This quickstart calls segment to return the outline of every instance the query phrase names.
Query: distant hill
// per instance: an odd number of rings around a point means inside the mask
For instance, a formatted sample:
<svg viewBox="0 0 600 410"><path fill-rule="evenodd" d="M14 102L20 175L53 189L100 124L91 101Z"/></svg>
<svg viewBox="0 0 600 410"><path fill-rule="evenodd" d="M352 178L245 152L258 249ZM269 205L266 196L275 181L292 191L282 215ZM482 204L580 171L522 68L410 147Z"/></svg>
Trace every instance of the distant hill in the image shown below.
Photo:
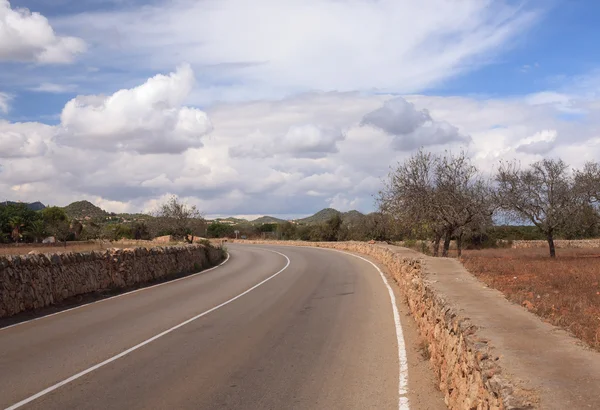
<svg viewBox="0 0 600 410"><path fill-rule="evenodd" d="M297 223L304 224L316 224L325 222L329 220L336 215L341 215L341 212L331 208L326 208L311 216L297 220Z"/></svg>
<svg viewBox="0 0 600 410"><path fill-rule="evenodd" d="M230 217L223 219L226 220L231 221L235 223L247 223L248 221L248 220L241 218Z"/></svg>
<svg viewBox="0 0 600 410"><path fill-rule="evenodd" d="M359 221L366 216L359 211L353 210L343 213L335 209L331 208L326 208L311 216L304 218L296 220L297 223L309 225L312 224L317 224L326 222L336 215L341 216L342 220L347 223L353 223Z"/></svg>
<svg viewBox="0 0 600 410"><path fill-rule="evenodd" d="M84 200L85 201L79 201L72 203L67 206L63 208L69 218L82 219L88 217L92 219L103 219L109 216L109 213L98 207L88 201Z"/></svg>
<svg viewBox="0 0 600 410"><path fill-rule="evenodd" d="M232 217L229 217L225 218L217 218L213 220L215 222L229 224L245 224L249 223L249 221L245 219Z"/></svg>
<svg viewBox="0 0 600 410"><path fill-rule="evenodd" d="M151 220L155 218L154 216L148 214L138 213L130 214L132 213L122 213L115 215L122 221L144 221Z"/></svg>
<svg viewBox="0 0 600 410"><path fill-rule="evenodd" d="M276 223L278 224L287 222L286 220L270 216L262 216L250 222L253 224L269 224Z"/></svg>
<svg viewBox="0 0 600 410"><path fill-rule="evenodd" d="M46 206L37 200L36 202L30 203L22 203L26 205L28 209L35 211L39 211L46 208ZM0 204L10 205L14 205L19 204L22 202L5 201L1 203Z"/></svg>
<svg viewBox="0 0 600 410"><path fill-rule="evenodd" d="M354 223L358 222L364 218L366 216L361 212L354 210L353 210L343 213L342 214L342 220L347 223Z"/></svg>

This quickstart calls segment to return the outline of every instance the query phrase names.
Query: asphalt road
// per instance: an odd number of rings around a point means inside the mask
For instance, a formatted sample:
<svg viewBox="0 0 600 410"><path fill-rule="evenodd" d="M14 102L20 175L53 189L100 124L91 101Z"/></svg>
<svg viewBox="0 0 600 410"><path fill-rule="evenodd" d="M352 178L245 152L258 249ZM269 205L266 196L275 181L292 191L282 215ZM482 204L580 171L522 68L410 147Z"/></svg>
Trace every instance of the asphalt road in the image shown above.
<svg viewBox="0 0 600 410"><path fill-rule="evenodd" d="M408 409L406 391L417 387L419 381L410 378L411 359L404 361L406 351L398 340L398 317L394 317L389 291L376 268L369 262L344 253L308 248L229 245L230 259L218 268L190 277L88 305L0 330L0 408L75 409L399 409ZM429 404L410 402L410 408L434 408Z"/></svg>

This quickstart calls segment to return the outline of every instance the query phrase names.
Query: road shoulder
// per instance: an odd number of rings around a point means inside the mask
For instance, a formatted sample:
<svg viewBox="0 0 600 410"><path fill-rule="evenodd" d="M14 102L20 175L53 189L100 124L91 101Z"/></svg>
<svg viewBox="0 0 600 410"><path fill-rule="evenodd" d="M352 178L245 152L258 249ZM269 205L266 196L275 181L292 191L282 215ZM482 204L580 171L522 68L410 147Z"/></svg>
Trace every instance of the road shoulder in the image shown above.
<svg viewBox="0 0 600 410"><path fill-rule="evenodd" d="M376 259L366 255L353 252L345 251L343 252L359 256L372 262L384 273L394 292L405 341L405 345L408 364L408 397L411 410L447 410L442 392L438 388L439 381L434 368L428 359L427 347L426 344L419 334L417 326L411 314L406 301L406 296L401 292L394 279L385 266Z"/></svg>

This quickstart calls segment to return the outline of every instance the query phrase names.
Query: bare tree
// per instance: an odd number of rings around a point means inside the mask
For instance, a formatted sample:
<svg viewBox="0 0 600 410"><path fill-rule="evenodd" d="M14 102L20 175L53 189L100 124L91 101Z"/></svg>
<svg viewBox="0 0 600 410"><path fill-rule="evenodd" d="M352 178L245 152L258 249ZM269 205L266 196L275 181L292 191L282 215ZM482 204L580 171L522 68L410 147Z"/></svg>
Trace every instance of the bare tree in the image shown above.
<svg viewBox="0 0 600 410"><path fill-rule="evenodd" d="M457 155L449 153L442 155L434 155L420 150L391 172L378 198L379 205L382 212L391 214L404 225L409 228L413 236L432 236L434 256L438 256L440 241L444 238L443 256L447 256L451 239L456 235L460 254L463 234L467 227L489 220L493 211L491 184L483 178L464 152Z"/></svg>
<svg viewBox="0 0 600 410"><path fill-rule="evenodd" d="M447 257L451 238L456 237L459 257L462 251L462 239L466 230L473 228L489 221L494 211L494 205L491 184L480 173L467 156L464 151L457 155L448 154L437 158L435 170L435 199L432 203L437 216L441 221L444 231L444 240L443 255Z"/></svg>
<svg viewBox="0 0 600 410"><path fill-rule="evenodd" d="M521 169L517 163L504 163L499 166L496 178L498 185L497 200L501 208L508 212L508 215L519 221L532 223L546 236L551 258L556 256L554 237L556 231L565 226L576 214L582 210L585 202L580 190L576 189L575 180L568 170L568 165L560 159L546 159L532 164L526 169Z"/></svg>
<svg viewBox="0 0 600 410"><path fill-rule="evenodd" d="M158 218L163 218L168 222L171 234L178 240L184 239L193 244L194 237L200 235L205 227L205 221L201 214L194 205L189 205L175 196L172 196L154 212L154 216Z"/></svg>
<svg viewBox="0 0 600 410"><path fill-rule="evenodd" d="M414 236L424 236L425 232L432 231L436 232L434 241L438 244L441 239L441 233L437 235L441 230L437 229L435 217L431 204L434 195L433 172L435 160L431 153L420 150L402 163L398 164L396 168L391 170L384 182L384 187L379 193L377 200L381 213L391 215L398 223L403 225ZM435 250L439 246L434 246Z"/></svg>
<svg viewBox="0 0 600 410"><path fill-rule="evenodd" d="M575 180L576 188L589 202L597 211L600 206L600 163L596 162L587 162L582 170L575 170Z"/></svg>
<svg viewBox="0 0 600 410"><path fill-rule="evenodd" d="M79 240L82 233L84 227L83 226L78 220L74 219L72 219L69 226L70 232L72 233L75 240Z"/></svg>

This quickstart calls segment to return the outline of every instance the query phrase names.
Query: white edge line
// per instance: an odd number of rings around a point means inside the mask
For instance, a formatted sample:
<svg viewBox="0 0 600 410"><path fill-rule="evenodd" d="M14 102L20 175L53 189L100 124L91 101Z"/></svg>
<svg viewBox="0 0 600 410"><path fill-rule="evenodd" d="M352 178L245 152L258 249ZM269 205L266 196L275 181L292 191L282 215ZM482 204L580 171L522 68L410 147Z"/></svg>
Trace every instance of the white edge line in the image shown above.
<svg viewBox="0 0 600 410"><path fill-rule="evenodd" d="M319 249L338 252L358 258L369 263L377 269L388 291L391 301L395 326L398 349L399 369L399 375L398 394L399 398L398 405L399 410L410 410L408 396L408 364L404 337L398 309L394 292L383 272L375 263L363 257L353 253L331 248L317 247L310 247L296 246L297 247L302 248ZM280 245L283 246L294 246L296 245Z"/></svg>
<svg viewBox="0 0 600 410"><path fill-rule="evenodd" d="M282 253L272 250L267 250L282 256L287 260L286 265L279 271L234 297L216 306L162 332L128 349L68 378L45 389L5 409L6 410L13 410L21 407L67 384L112 362L117 360L138 349L192 322L236 300L277 276L290 266L290 259Z"/></svg>
<svg viewBox="0 0 600 410"><path fill-rule="evenodd" d="M61 314L65 313L85 307L100 303L121 297L165 285L177 282L181 280L189 279L198 275L203 274L218 268L227 262L231 255L227 252L227 256L225 260L218 265L208 269L202 270L196 273L181 277L176 279L170 280L153 285L139 288L134 290L106 298L101 299L60 311L25 321L20 322L0 328L0 333L4 330L12 328L29 323L44 319ZM46 307L52 307L50 305Z"/></svg>
<svg viewBox="0 0 600 410"><path fill-rule="evenodd" d="M348 252L335 249L323 248L317 248L320 249L324 249L331 250L350 255L363 260L369 263L377 269L387 289L391 300L396 332L398 349L399 369L399 383L398 387L399 399L399 410L409 410L409 401L407 396L408 390L408 364L404 337L398 309L394 292L383 272L375 263L361 256Z"/></svg>

